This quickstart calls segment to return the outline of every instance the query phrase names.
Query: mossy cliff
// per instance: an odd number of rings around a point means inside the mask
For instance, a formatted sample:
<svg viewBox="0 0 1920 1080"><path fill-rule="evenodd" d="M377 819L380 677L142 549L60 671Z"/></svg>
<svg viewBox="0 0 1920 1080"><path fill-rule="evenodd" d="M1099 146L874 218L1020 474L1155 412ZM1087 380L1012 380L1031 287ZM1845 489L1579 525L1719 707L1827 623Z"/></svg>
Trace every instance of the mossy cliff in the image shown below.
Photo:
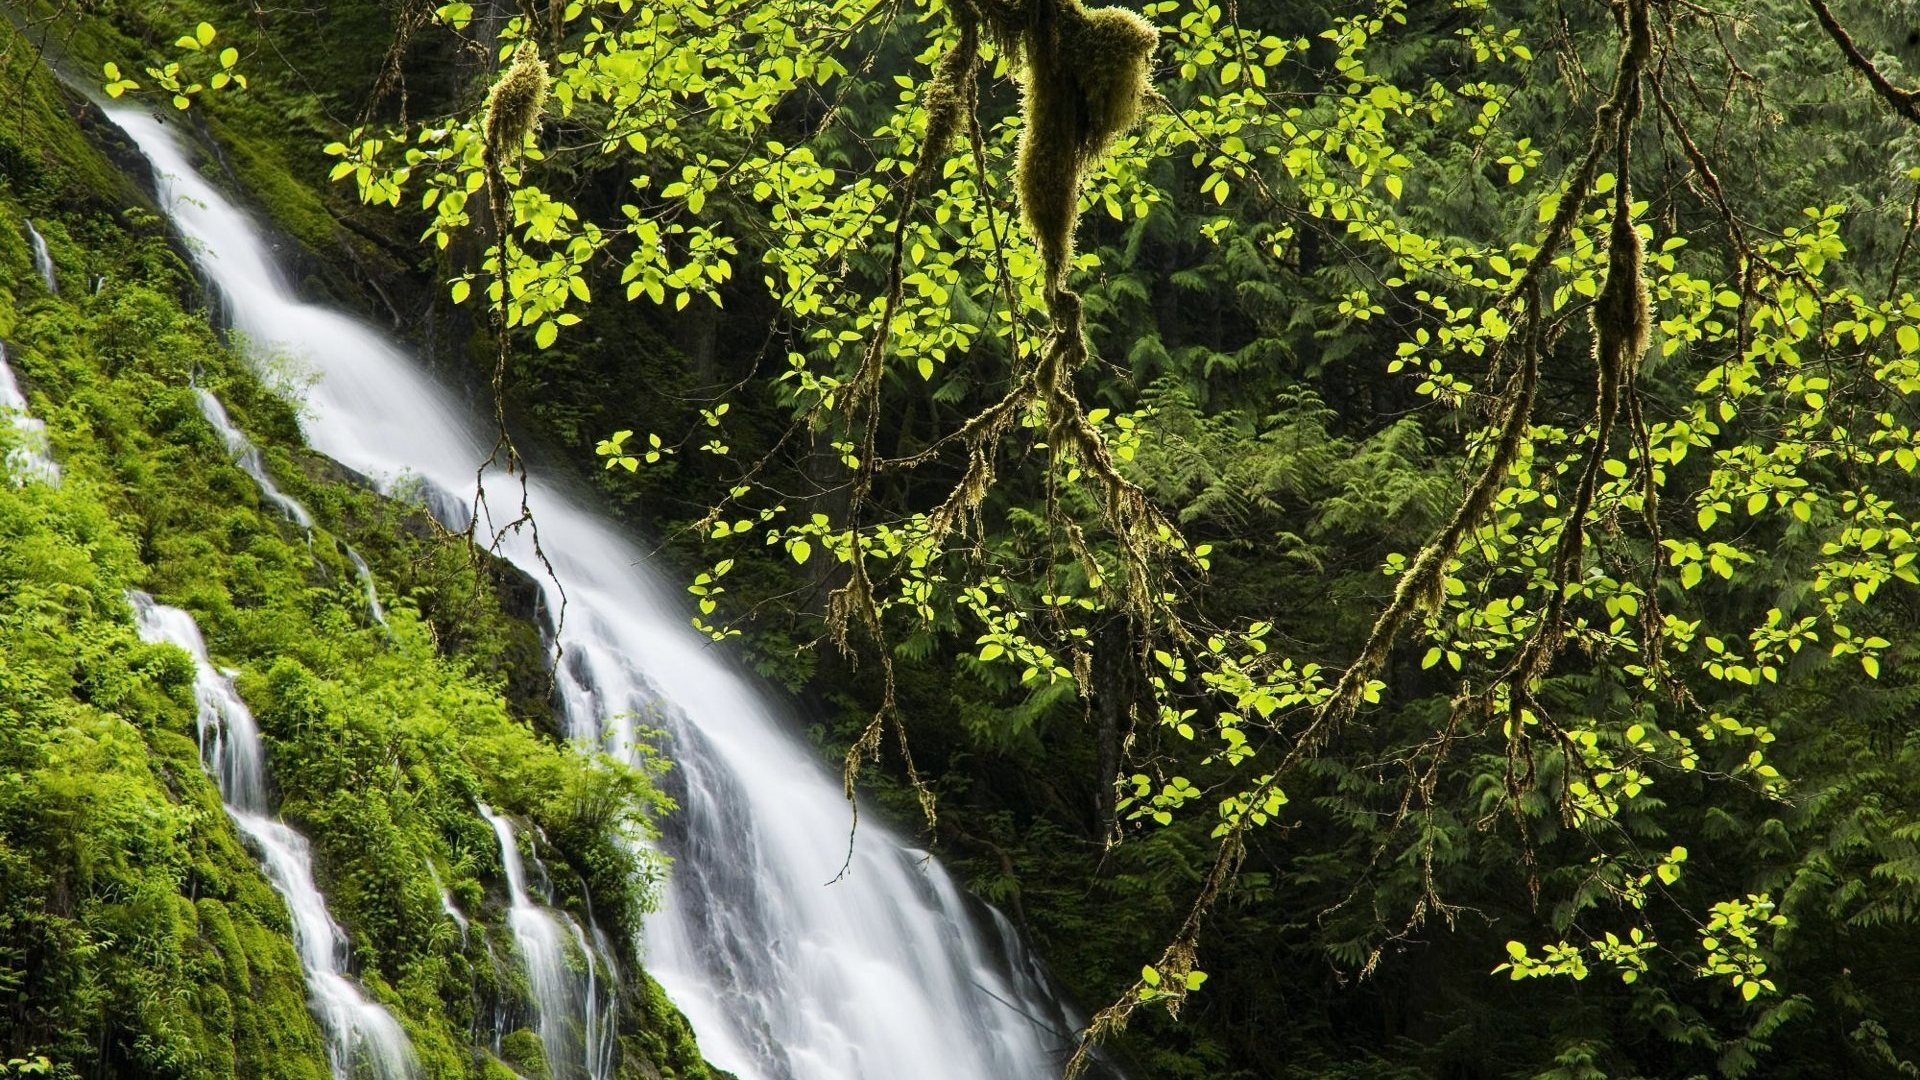
<svg viewBox="0 0 1920 1080"><path fill-rule="evenodd" d="M482 800L541 829L562 905L585 917L584 890L612 939L626 942L659 874L619 838L669 807L646 774L578 754L548 733L538 628L502 610L499 568L438 535L416 508L382 499L300 443L296 412L223 344L197 306L202 290L133 183L89 142L81 106L52 79L32 43L0 26L0 341L65 473L58 487L0 476L0 1058L61 1076L322 1079L330 1072L281 903L235 832L198 757L190 659L178 649L139 641L125 593L138 588L191 612L262 722L281 813L312 840L319 883L352 944L355 979L403 1022L427 1078L512 1075L493 1049L517 1046L526 992L512 958L495 837L475 809ZM709 1076L683 1020L627 955L621 1021L623 1076L688 1078ZM263 500L196 406L194 385L212 389L261 450L278 484L317 518L310 537ZM386 627L372 621L345 545L367 557L388 613ZM63 289L50 294L33 271L27 221L46 237ZM444 911L440 885L473 922L466 936Z"/></svg>

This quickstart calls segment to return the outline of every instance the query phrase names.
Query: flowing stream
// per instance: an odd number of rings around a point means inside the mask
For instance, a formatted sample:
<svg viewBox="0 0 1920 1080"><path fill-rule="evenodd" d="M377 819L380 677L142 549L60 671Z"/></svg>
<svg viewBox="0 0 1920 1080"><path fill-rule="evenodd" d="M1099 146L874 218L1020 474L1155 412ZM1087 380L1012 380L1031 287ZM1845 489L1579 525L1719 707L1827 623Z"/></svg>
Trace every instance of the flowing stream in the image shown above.
<svg viewBox="0 0 1920 1080"><path fill-rule="evenodd" d="M282 492L274 482L257 447L234 425L221 402L208 390L196 386L195 394L201 414L220 436L233 461L254 480L261 492L287 519L310 533L315 521L302 503Z"/></svg>
<svg viewBox="0 0 1920 1080"><path fill-rule="evenodd" d="M675 767L667 780L681 808L666 820L665 846L676 861L659 911L646 923L644 962L689 1017L708 1059L748 1080L1044 1080L1056 1076L1078 1021L1052 993L1034 961L996 915L963 895L940 864L875 824L860 825L847 874L849 811L838 782L755 687L687 625L683 594L657 579L639 548L585 502L536 474L525 491L554 573L548 578L524 532L505 537L501 552L542 583L548 611L561 611L560 705L566 730L615 754L633 755L639 724L665 729ZM320 377L303 401L305 433L314 447L398 493L423 489L442 514L458 510L442 493L473 493L475 471L495 440L477 413L429 378L400 346L354 318L297 298L250 217L199 175L174 132L138 109L116 104L106 110L152 162L159 199L246 340L299 357ZM519 481L492 474L482 507L519 507Z"/></svg>
<svg viewBox="0 0 1920 1080"><path fill-rule="evenodd" d="M247 436L234 425L219 399L205 388L195 387L195 395L202 415L220 436L234 462L255 481L263 496L289 520L307 532L310 542L314 519L302 503L281 491L275 483L260 452ZM372 619L383 628L388 624L378 595L377 586L369 565L357 550L343 543L342 547L356 573Z"/></svg>
<svg viewBox="0 0 1920 1080"><path fill-rule="evenodd" d="M294 942L308 983L310 1004L326 1035L332 1074L341 1080L370 1074L375 1080L410 1080L417 1068L407 1036L390 1012L368 1000L346 975L347 942L314 881L308 840L270 815L264 745L255 719L228 679L211 661L199 629L189 612L159 604L148 594L132 591L129 595L141 640L173 644L193 656L198 741L203 765L215 781L230 816L255 853L266 877L283 899L291 917Z"/></svg>
<svg viewBox="0 0 1920 1080"><path fill-rule="evenodd" d="M28 231L33 261L46 289L49 293L58 296L59 290L54 267L46 241L29 220L25 223Z"/></svg>
<svg viewBox="0 0 1920 1080"><path fill-rule="evenodd" d="M536 1024L554 1080L607 1080L612 1062L612 1028L603 1010L612 1000L600 983L594 953L577 921L555 914L531 898L513 824L483 804L477 808L496 832L509 890L508 924L518 949L536 1010Z"/></svg>
<svg viewBox="0 0 1920 1080"><path fill-rule="evenodd" d="M431 862L428 862L428 870L439 897L443 913L454 923L458 930L463 950L470 942L470 922L460 910Z"/></svg>
<svg viewBox="0 0 1920 1080"><path fill-rule="evenodd" d="M36 481L57 487L61 477L60 467L52 456L44 422L29 414L28 404L7 361L6 345L0 341L0 422L13 428L13 441L5 456L6 470L18 485Z"/></svg>

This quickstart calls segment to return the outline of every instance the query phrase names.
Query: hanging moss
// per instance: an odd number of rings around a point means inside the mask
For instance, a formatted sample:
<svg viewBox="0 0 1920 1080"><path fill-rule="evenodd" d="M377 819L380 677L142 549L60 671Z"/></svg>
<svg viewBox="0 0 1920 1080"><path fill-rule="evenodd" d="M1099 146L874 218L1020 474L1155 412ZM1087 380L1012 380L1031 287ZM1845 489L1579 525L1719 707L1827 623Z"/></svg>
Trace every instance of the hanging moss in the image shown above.
<svg viewBox="0 0 1920 1080"><path fill-rule="evenodd" d="M534 132L543 111L550 83L549 75L535 43L529 39L522 41L515 51L510 65L492 87L487 98L483 123L487 147L496 160L506 160L519 153L527 137Z"/></svg>
<svg viewBox="0 0 1920 1080"><path fill-rule="evenodd" d="M1076 0L1029 0L1024 28L1009 22L1003 12L994 37L1017 42L1026 69L1023 84L1023 131L1016 170L1024 215L1040 246L1050 292L1063 286L1072 255L1082 175L1137 121L1149 87L1149 61L1158 43L1158 31L1141 14L1122 8L1085 9Z"/></svg>

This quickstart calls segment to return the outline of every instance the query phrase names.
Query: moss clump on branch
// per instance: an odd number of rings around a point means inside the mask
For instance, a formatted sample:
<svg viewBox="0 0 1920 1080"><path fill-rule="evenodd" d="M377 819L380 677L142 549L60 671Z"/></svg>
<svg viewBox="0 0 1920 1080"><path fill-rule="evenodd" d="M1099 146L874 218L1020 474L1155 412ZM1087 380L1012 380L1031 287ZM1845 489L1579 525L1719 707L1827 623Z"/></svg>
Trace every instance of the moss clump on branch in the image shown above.
<svg viewBox="0 0 1920 1080"><path fill-rule="evenodd" d="M1087 10L1076 0L1029 0L1025 8L1013 9L984 3L994 39L1024 57L1023 130L1016 173L1024 213L1041 249L1050 292L1062 287L1072 255L1081 180L1086 169L1138 120L1148 89L1148 63L1158 44L1158 30L1139 13L1116 7Z"/></svg>
<svg viewBox="0 0 1920 1080"><path fill-rule="evenodd" d="M1591 310L1595 357L1604 386L1618 389L1630 385L1650 340L1651 300L1643 275L1644 245L1633 220L1627 184L1622 181L1610 233L1607 278Z"/></svg>
<svg viewBox="0 0 1920 1080"><path fill-rule="evenodd" d="M489 92L485 106L484 129L488 151L497 161L517 154L536 127L543 111L551 79L536 45L530 40L523 40L514 52L511 63Z"/></svg>

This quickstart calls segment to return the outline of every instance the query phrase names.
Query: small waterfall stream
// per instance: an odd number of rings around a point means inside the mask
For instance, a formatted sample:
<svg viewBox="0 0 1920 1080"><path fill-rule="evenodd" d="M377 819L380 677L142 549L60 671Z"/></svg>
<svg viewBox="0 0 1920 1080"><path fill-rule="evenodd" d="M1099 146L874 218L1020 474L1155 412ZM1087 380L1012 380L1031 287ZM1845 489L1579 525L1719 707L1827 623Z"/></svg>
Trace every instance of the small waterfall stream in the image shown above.
<svg viewBox="0 0 1920 1080"><path fill-rule="evenodd" d="M656 578L641 550L616 526L562 488L535 474L524 492L565 597L564 662L556 673L566 731L615 755L634 755L637 717L668 731L675 768L667 779L681 808L666 821L665 846L676 861L660 909L647 922L644 962L688 1016L708 1059L748 1080L1049 1080L1058 1073L1080 1021L1048 989L1034 960L983 907L963 895L941 865L874 824L861 823L847 875L831 886L848 855L849 812L838 782L762 694L687 624L684 594ZM246 340L300 357L319 378L303 399L304 430L314 447L398 493L422 491L449 515L458 505L438 493L472 492L476 465L487 457L494 436L483 420L426 376L398 345L356 319L297 297L247 214L199 175L175 131L134 107L105 107L152 164L159 199ZM501 553L542 583L548 611L563 601L524 532L504 537ZM485 480L491 507L521 505L520 483L494 473Z"/></svg>
<svg viewBox="0 0 1920 1080"><path fill-rule="evenodd" d="M457 926L463 950L470 942L470 924L468 919L459 909L433 864L429 861L428 868L431 879L438 894L443 912Z"/></svg>
<svg viewBox="0 0 1920 1080"><path fill-rule="evenodd" d="M15 441L5 455L6 471L18 485L36 481L57 487L61 478L61 468L52 456L44 422L31 415L26 401L8 361L4 342L0 342L0 421L13 429Z"/></svg>
<svg viewBox="0 0 1920 1080"><path fill-rule="evenodd" d="M48 246L44 238L29 219L26 223L34 264L48 293L58 296L59 289L54 267Z"/></svg>
<svg viewBox="0 0 1920 1080"><path fill-rule="evenodd" d="M375 623L383 627L387 626L387 619L379 597L376 583L370 567L363 556L350 545L343 545L344 551L355 570L357 578L361 585L370 616Z"/></svg>
<svg viewBox="0 0 1920 1080"><path fill-rule="evenodd" d="M313 879L311 854L306 838L270 816L264 745L255 719L226 676L213 665L198 627L189 612L157 603L150 595L136 591L128 593L142 641L170 643L190 653L194 662L198 737L203 765L215 781L230 817L254 850L264 874L286 903L292 921L293 937L307 980L312 1008L328 1039L329 1060L335 1080L353 1080L364 1071L377 1080L410 1080L417 1070L410 1043L394 1016L366 998L345 974L348 946Z"/></svg>
<svg viewBox="0 0 1920 1080"><path fill-rule="evenodd" d="M255 481L261 492L287 519L310 533L315 521L302 503L282 492L271 477L260 452L250 439L233 424L223 405L214 394L202 387L195 387L194 391L201 414L220 436L234 462Z"/></svg>
<svg viewBox="0 0 1920 1080"><path fill-rule="evenodd" d="M217 397L205 388L195 387L195 395L202 415L220 436L234 462L255 481L263 496L281 511L286 518L307 532L310 542L315 519L302 503L281 491L275 483L259 450L233 422ZM371 569L362 555L353 547L342 542L342 548L354 569L366 600L370 616L376 624L385 627L387 622Z"/></svg>
<svg viewBox="0 0 1920 1080"><path fill-rule="evenodd" d="M537 1030L554 1080L606 1080L611 1062L611 1028L602 999L611 1000L599 987L594 953L578 923L535 902L528 892L526 873L512 822L482 803L477 809L496 832L509 891L508 921L532 995Z"/></svg>

